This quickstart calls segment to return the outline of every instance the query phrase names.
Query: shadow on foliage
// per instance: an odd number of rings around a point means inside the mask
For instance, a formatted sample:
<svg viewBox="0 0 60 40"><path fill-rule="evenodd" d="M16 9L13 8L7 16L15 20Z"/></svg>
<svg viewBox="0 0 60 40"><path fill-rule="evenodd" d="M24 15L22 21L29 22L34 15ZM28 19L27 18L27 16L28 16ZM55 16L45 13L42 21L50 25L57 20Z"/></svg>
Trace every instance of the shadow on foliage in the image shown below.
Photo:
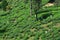
<svg viewBox="0 0 60 40"><path fill-rule="evenodd" d="M0 0L1 4L0 5L0 9L4 9L2 10L6 11L6 7L8 6L8 2L5 0Z"/></svg>
<svg viewBox="0 0 60 40"><path fill-rule="evenodd" d="M0 30L0 33L4 33L6 31L4 30Z"/></svg>
<svg viewBox="0 0 60 40"><path fill-rule="evenodd" d="M52 15L54 15L48 10L43 10L38 12L34 15L36 15L36 19L37 21L40 20L46 19L48 17ZM40 14L42 14L39 18L38 15ZM47 12L49 13L44 13Z"/></svg>
<svg viewBox="0 0 60 40"><path fill-rule="evenodd" d="M52 15L51 13L46 13L48 14L44 14L40 17L37 19L41 20L45 19Z"/></svg>

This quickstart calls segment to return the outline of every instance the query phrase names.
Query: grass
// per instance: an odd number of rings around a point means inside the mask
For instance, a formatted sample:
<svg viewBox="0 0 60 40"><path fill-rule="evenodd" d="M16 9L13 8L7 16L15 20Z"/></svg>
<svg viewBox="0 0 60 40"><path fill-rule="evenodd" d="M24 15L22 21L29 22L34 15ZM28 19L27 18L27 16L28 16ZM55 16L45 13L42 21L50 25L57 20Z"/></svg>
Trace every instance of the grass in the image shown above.
<svg viewBox="0 0 60 40"><path fill-rule="evenodd" d="M28 3L24 3L24 0L20 0L19 2L18 0L15 1L15 0L12 1L12 0L9 1L9 0L7 0L9 4L13 8L11 10L8 10L8 11L4 11L1 9L1 11L0 11L0 40L60 40L60 36L59 35L60 35L60 7L57 8L56 6L53 6L53 7L41 8L40 13L38 15L39 20L37 22L35 18L35 15L30 16L30 1L28 1ZM43 17L41 21L41 17ZM49 16L47 14L49 14ZM43 15L46 15L46 16ZM47 1L47 0L46 1ZM45 2L45 1L44 1ZM51 14L51 15L50 14ZM47 17L46 16L47 16Z"/></svg>

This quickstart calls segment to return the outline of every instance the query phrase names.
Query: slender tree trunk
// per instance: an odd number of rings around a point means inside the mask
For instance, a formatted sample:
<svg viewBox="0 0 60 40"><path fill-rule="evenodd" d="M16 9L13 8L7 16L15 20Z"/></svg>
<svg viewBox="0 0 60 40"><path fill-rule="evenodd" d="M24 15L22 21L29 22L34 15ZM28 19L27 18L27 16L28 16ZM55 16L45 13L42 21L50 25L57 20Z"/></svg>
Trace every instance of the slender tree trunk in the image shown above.
<svg viewBox="0 0 60 40"><path fill-rule="evenodd" d="M41 6L41 1L43 0L30 0L30 4L31 2L30 7L31 11L30 9L30 14L35 14L36 20L38 20L37 15L39 10Z"/></svg>
<svg viewBox="0 0 60 40"><path fill-rule="evenodd" d="M36 3L35 9L35 11L34 9L36 16L35 14L36 20L38 20L38 16L37 15L41 6L41 0L35 0L35 5Z"/></svg>
<svg viewBox="0 0 60 40"><path fill-rule="evenodd" d="M30 0L30 14L31 16L33 12L32 11L32 0Z"/></svg>

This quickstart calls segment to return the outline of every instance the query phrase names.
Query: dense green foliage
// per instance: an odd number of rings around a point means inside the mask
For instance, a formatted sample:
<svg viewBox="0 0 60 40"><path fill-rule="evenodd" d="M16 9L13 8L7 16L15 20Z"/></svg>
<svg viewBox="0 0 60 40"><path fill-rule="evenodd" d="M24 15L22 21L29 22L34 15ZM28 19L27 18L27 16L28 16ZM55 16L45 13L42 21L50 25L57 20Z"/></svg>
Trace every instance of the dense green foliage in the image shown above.
<svg viewBox="0 0 60 40"><path fill-rule="evenodd" d="M26 1L27 0L6 0L8 4L3 7L1 8L1 5L4 5L2 4L0 4L0 39L1 40L60 40L60 7L55 6L49 7L42 7L39 12L38 15L38 21L36 21L35 16L35 14L31 16L30 13L30 0ZM43 0L42 3L46 3L47 1L48 0L44 1L46 0ZM4 8L5 7L6 10L3 10L2 8Z"/></svg>

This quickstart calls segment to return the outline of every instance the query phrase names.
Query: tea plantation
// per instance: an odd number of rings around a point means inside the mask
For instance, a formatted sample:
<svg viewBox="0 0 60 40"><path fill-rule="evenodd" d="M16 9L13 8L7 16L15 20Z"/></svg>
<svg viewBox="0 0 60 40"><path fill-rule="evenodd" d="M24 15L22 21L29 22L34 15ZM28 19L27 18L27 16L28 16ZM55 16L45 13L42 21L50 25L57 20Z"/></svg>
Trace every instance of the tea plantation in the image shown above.
<svg viewBox="0 0 60 40"><path fill-rule="evenodd" d="M38 14L38 21L36 21L35 14L34 15L30 15L30 0L24 1L26 0L5 0L8 1L3 3L1 0L0 5L0 40L60 40L60 7L59 6L57 7L58 6L45 7L41 7L41 8ZM43 0L42 4L48 1L49 0L44 1L46 0ZM4 5L5 4L7 5Z"/></svg>

